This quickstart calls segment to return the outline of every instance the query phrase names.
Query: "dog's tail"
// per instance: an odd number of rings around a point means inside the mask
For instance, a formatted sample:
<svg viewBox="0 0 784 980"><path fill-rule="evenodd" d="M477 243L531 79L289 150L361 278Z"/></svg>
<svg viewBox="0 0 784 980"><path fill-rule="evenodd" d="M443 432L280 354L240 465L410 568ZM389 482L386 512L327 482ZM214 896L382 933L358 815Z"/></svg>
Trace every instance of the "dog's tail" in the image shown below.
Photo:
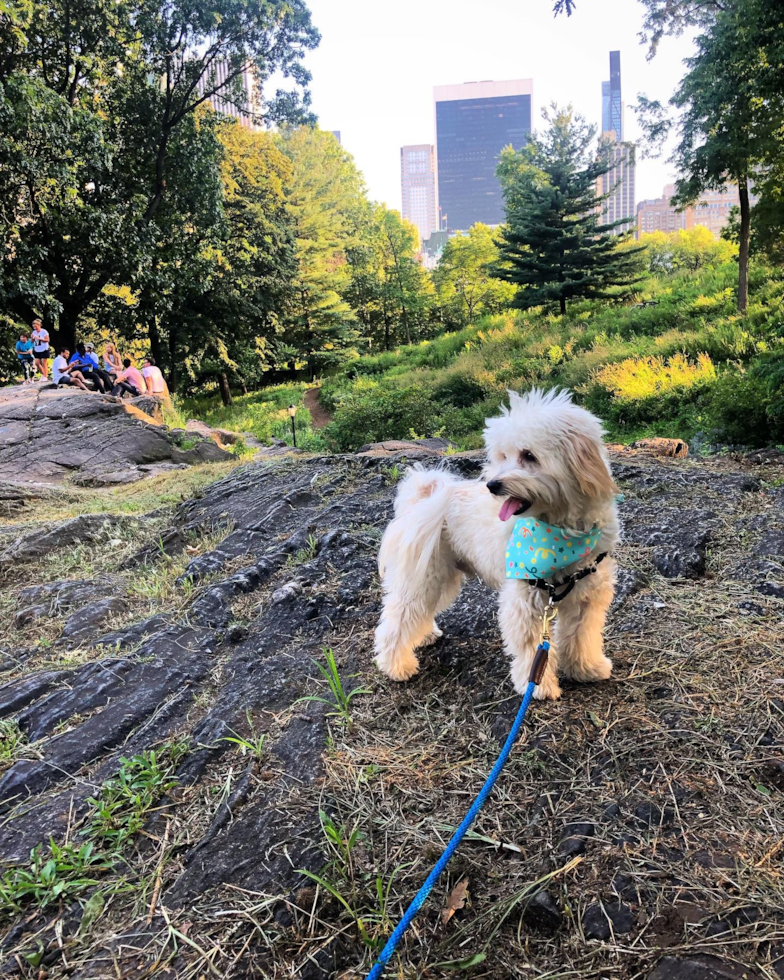
<svg viewBox="0 0 784 980"><path fill-rule="evenodd" d="M414 466L400 484L395 503L395 517L385 531L379 553L379 570L382 577L394 571L396 577L400 576L405 583L407 592L418 593L427 581L428 569L439 553L447 508L449 489L460 479L445 471L427 470Z"/></svg>

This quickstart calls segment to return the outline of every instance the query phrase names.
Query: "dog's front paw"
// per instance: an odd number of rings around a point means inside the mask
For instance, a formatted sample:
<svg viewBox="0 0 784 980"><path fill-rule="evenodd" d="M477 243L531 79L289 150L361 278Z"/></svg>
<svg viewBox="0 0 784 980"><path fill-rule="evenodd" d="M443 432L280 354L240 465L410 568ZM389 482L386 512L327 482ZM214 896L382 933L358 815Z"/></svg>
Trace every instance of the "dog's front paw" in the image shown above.
<svg viewBox="0 0 784 980"><path fill-rule="evenodd" d="M556 677L550 673L546 673L539 684L535 689L533 697L538 700L558 700L561 696L561 689L558 681Z"/></svg>
<svg viewBox="0 0 784 980"><path fill-rule="evenodd" d="M388 657L381 655L377 656L374 661L378 668L394 681L407 681L418 672L419 667L418 660L415 655L411 654L408 656Z"/></svg>
<svg viewBox="0 0 784 980"><path fill-rule="evenodd" d="M434 623L431 630L424 638L419 645L419 647L427 647L436 643L443 635L443 631Z"/></svg>
<svg viewBox="0 0 784 980"><path fill-rule="evenodd" d="M611 660L604 655L599 658L589 663L582 662L577 666L573 665L568 668L562 664L565 675L578 682L595 682L609 679L612 673L613 665Z"/></svg>
<svg viewBox="0 0 784 980"><path fill-rule="evenodd" d="M556 700L561 697L561 690L556 676L550 667L547 667L541 680L534 692L534 698L541 700L547 699ZM511 677L515 691L520 695L524 695L528 687L530 672L530 662L515 660L512 665Z"/></svg>

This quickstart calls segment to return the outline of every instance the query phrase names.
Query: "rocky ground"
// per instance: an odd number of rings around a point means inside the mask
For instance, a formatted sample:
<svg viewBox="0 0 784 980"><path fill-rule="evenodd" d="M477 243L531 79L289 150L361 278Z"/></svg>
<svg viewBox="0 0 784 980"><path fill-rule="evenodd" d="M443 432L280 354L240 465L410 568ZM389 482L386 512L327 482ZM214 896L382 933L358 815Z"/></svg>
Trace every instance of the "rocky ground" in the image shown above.
<svg viewBox="0 0 784 980"><path fill-rule="evenodd" d="M66 481L83 486L108 486L131 482L195 463L226 460L231 458L208 434L169 429L161 423L161 403L153 397L144 396L128 401L91 393L40 385L20 386L0 389L0 481L55 484Z"/></svg>
<svg viewBox="0 0 784 980"><path fill-rule="evenodd" d="M351 457L285 456L233 467L220 480L187 488L179 505L170 500L176 474L167 474L167 496L146 511L107 513L106 490L78 500L78 515L36 526L34 507L12 512L4 531L0 721L0 850L7 869L0 885L1 973L38 978L361 977L482 784L517 708L500 644L493 596L474 582L441 621L445 636L423 656L423 672L407 685L395 685L374 671L369 658L380 599L374 559L402 469L416 452L390 447ZM768 458L618 459L615 472L626 495L618 593L606 635L615 677L597 687L566 684L562 701L536 705L495 792L405 941L387 975L400 978L501 977L679 980L769 980L784 976L783 800L784 788L784 461L774 452ZM479 460L457 454L442 461L468 475L478 471ZM339 680L330 687L327 651L332 651ZM72 514L70 498L41 505Z"/></svg>

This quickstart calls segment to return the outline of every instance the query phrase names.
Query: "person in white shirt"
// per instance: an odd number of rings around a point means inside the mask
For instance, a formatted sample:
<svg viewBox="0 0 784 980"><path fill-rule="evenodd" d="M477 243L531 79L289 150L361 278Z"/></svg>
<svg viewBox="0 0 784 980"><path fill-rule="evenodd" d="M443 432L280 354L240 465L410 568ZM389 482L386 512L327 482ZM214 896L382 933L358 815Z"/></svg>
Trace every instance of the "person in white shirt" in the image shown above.
<svg viewBox="0 0 784 980"><path fill-rule="evenodd" d="M34 365L40 372L44 381L48 381L48 361L50 354L50 338L48 332L43 327L41 319L35 319L32 324L31 339L33 343Z"/></svg>
<svg viewBox="0 0 784 980"><path fill-rule="evenodd" d="M53 362L53 379L56 385L75 385L87 392L91 391L84 382L84 377L75 364L69 365L68 360L70 353L69 348L62 348Z"/></svg>
<svg viewBox="0 0 784 980"><path fill-rule="evenodd" d="M160 369L156 365L152 356L145 358L142 374L145 381L148 394L164 397L168 397L168 387Z"/></svg>

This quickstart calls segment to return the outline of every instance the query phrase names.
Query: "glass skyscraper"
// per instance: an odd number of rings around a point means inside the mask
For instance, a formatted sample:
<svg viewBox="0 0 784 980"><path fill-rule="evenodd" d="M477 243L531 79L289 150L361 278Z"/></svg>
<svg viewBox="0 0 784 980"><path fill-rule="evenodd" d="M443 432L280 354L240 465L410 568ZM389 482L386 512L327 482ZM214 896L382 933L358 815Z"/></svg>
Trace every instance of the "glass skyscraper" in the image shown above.
<svg viewBox="0 0 784 980"><path fill-rule="evenodd" d="M621 88L620 51L610 51L610 80L602 83L602 138L607 147L612 165L611 169L597 180L597 193L604 198L601 208L602 220L608 223L623 221L611 233L618 235L624 234L635 227L636 161L636 146L623 140L623 106Z"/></svg>
<svg viewBox="0 0 784 980"><path fill-rule="evenodd" d="M532 99L532 79L496 82L488 81L434 87L436 134L437 188L440 229L466 231L476 222L497 225L505 220L503 196L495 173L501 149L510 144L517 150L525 145L531 129Z"/></svg>
<svg viewBox="0 0 784 980"><path fill-rule="evenodd" d="M602 132L607 134L614 132L616 141L623 142L623 105L621 93L620 51L610 51L610 80L602 83Z"/></svg>

